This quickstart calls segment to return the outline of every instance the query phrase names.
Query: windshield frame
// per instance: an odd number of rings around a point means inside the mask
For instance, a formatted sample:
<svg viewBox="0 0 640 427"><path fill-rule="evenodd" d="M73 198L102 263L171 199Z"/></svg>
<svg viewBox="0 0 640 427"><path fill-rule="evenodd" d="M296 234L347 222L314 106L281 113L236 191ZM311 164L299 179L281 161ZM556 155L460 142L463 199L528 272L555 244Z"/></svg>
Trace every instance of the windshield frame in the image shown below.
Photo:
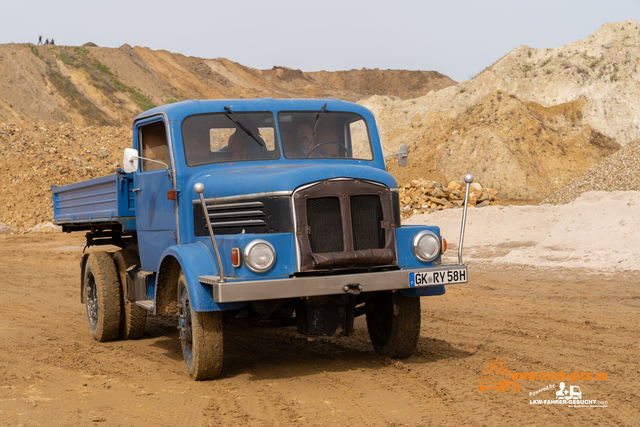
<svg viewBox="0 0 640 427"><path fill-rule="evenodd" d="M229 117L229 113L225 111L206 112L187 116L180 122L180 130L182 138L183 152L186 166L193 167L233 162L250 162L281 159L282 154L280 148L276 118L274 112L269 110L259 111L234 111L235 118L244 126L239 127ZM235 153L230 152L231 140L237 136L245 140L240 145L245 146L243 158L234 158ZM194 120L202 119L210 117L209 123L216 124L208 128L208 136L205 134L207 127L203 125L199 129L197 123L192 124ZM252 133L259 135L259 140L265 142L265 147L261 145L256 139L246 133L242 127L250 128ZM263 137L258 129L272 129L273 133L269 138ZM256 122L261 114L265 119L265 126L260 126ZM227 145L223 146L222 137L228 137ZM209 141L209 150L207 153L207 137ZM265 141L269 141L272 145L270 148ZM220 132L211 132L217 129ZM196 142L200 139L201 145Z"/></svg>
<svg viewBox="0 0 640 427"><path fill-rule="evenodd" d="M372 162L375 160L375 150L372 142L370 126L365 117L355 111L333 110L279 110L276 115L278 132L284 157L289 160L306 160L317 159L348 160ZM305 143L299 140L293 141L293 122L297 122L296 129L304 123L308 124L311 131L316 127L313 139L318 138L319 131L323 130L323 124L334 118L335 132L335 138L325 137L325 141L314 141L315 145L307 152L311 157L304 156L303 151L295 148L299 144ZM358 157L353 153L354 141L350 125L360 122L364 125L366 156ZM328 154L312 154L321 150L317 147L325 145L335 146L335 149L324 151ZM282 120L287 115L292 116L290 120ZM346 117L353 117L353 120L346 120ZM348 145L343 145L348 137ZM284 125L284 123L292 123L291 125ZM296 119L295 116L303 116ZM345 119L339 117L344 115Z"/></svg>

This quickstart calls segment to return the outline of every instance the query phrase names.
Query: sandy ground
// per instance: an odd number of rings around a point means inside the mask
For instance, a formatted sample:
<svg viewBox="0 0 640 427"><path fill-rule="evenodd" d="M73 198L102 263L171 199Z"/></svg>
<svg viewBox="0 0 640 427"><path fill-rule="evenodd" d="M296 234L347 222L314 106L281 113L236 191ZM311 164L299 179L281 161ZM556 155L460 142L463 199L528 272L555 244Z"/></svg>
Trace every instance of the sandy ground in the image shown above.
<svg viewBox="0 0 640 427"><path fill-rule="evenodd" d="M505 215L499 218L499 207L471 210L464 256L469 265L470 283L449 286L445 296L422 298L422 331L415 356L399 362L373 354L363 319L358 317L353 337L308 340L291 329L260 330L226 329L224 371L218 381L192 382L184 367L174 317L150 317L142 340L98 343L91 338L79 292L79 260L84 242L83 233L0 235L0 426L74 425L152 425L313 426L568 425L640 425L637 354L640 350L638 316L640 305L638 268L602 269L603 257L615 258L605 244L610 233L622 239L626 225L616 225L617 234L606 226L620 214L631 228L633 212L620 211L615 194L591 199L591 206L571 212L571 207L522 207L528 214L515 215L512 207L504 207ZM578 385L583 398L607 407L581 407L530 402L554 399L561 380L540 379L540 373L578 372L607 373L607 381L565 379L566 387ZM520 391L478 390L486 362L498 356L509 365L511 373L534 373L536 379L517 379ZM550 229L552 236L580 213L589 218L564 231L563 241L576 252L559 246L550 253L541 251ZM601 227L591 229L604 243L600 246L573 236L593 221ZM458 234L461 210L456 210L457 219L440 217L445 233ZM591 244L590 259L564 265L562 260L579 256ZM599 201L611 205L607 215L596 214ZM546 264L537 266L531 261L537 251ZM619 241L615 245L621 252L634 250ZM627 193L626 204L638 199L638 194ZM508 258L517 249L527 256ZM514 247L503 245L508 234ZM503 228L494 226L493 219L502 222ZM528 224L540 233L525 229ZM637 237L637 227L630 232Z"/></svg>
<svg viewBox="0 0 640 427"><path fill-rule="evenodd" d="M552 268L556 267L586 269L596 272L640 271L638 256L640 252L640 191L635 191L585 192L573 202L565 205L517 206L497 206L469 209L467 214L466 229L463 244L463 262L468 259L494 265L513 265L522 264L540 268ZM445 262L457 262L462 212L458 209L441 211L427 215L417 215L403 222L408 225L419 224L439 226L442 234L448 241L450 249L444 258Z"/></svg>

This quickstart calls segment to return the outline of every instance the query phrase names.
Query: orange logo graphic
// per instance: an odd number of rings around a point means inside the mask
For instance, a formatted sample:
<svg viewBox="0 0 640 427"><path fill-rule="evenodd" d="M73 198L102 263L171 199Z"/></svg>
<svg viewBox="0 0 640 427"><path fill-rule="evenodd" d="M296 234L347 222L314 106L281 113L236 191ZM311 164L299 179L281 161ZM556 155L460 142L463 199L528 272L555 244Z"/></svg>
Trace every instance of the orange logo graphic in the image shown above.
<svg viewBox="0 0 640 427"><path fill-rule="evenodd" d="M499 356L497 356L485 363L484 371L479 380L478 384L478 388L480 391L484 391L488 389L493 389L497 391L503 392L510 390L517 393L520 389L520 384L510 380L509 367L508 362L503 361Z"/></svg>
<svg viewBox="0 0 640 427"><path fill-rule="evenodd" d="M504 361L498 356L485 362L484 370L478 382L478 388L481 392L490 389L502 392L509 390L516 392L520 391L521 385L515 380L526 381L562 381L559 385L559 391L556 393L559 400L580 400L582 395L580 387L576 385L566 385L565 381L573 384L574 381L608 381L608 372L565 371L553 372L542 371L536 372L510 372L508 362ZM530 392L531 396L548 389L555 388L555 384L551 384L546 387L536 392Z"/></svg>

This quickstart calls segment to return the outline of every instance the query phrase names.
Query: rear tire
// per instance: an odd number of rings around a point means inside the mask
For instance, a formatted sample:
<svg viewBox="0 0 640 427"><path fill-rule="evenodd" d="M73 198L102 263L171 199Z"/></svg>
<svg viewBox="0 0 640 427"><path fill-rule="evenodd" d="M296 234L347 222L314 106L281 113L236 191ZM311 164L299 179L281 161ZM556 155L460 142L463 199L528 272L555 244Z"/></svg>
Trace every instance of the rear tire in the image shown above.
<svg viewBox="0 0 640 427"><path fill-rule="evenodd" d="M195 312L191 306L185 277L181 271L178 281L178 301L180 337L185 363L190 376L197 381L215 379L221 375L223 355L223 335L222 312Z"/></svg>
<svg viewBox="0 0 640 427"><path fill-rule="evenodd" d="M89 255L86 262L83 280L84 286L86 310L92 337L100 342L111 341L118 337L120 322L121 298L119 281L115 264L111 255L106 252L97 252Z"/></svg>
<svg viewBox="0 0 640 427"><path fill-rule="evenodd" d="M130 250L121 250L114 253L113 258L118 272L121 294L121 319L119 333L123 339L138 339L143 336L146 323L147 311L133 302L127 300L126 289L127 269L135 265L140 265L138 254L134 251Z"/></svg>
<svg viewBox="0 0 640 427"><path fill-rule="evenodd" d="M420 297L406 297L399 292L380 293L366 303L366 318L369 335L373 346L377 354L393 358L402 359L412 356L416 348L420 332L421 321L420 310Z"/></svg>

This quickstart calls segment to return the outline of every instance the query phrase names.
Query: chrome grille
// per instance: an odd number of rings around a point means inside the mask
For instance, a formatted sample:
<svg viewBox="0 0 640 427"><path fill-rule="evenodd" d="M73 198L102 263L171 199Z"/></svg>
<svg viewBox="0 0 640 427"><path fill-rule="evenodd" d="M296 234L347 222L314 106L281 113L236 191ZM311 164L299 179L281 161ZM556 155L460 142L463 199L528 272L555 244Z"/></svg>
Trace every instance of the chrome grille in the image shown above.
<svg viewBox="0 0 640 427"><path fill-rule="evenodd" d="M310 233L309 240L313 253L320 253L339 252L344 251L344 246L340 208L340 201L338 197L322 197L307 199L307 219Z"/></svg>
<svg viewBox="0 0 640 427"><path fill-rule="evenodd" d="M381 226L383 219L383 213L380 198L376 195L359 195L350 197L351 222L354 244L354 250L373 249L380 249L385 247L385 235L384 230Z"/></svg>
<svg viewBox="0 0 640 427"><path fill-rule="evenodd" d="M294 192L293 199L296 234L299 252L299 268L301 272L340 269L386 267L397 264L395 249L394 204L389 188L377 183L353 179L336 178L315 183Z"/></svg>

